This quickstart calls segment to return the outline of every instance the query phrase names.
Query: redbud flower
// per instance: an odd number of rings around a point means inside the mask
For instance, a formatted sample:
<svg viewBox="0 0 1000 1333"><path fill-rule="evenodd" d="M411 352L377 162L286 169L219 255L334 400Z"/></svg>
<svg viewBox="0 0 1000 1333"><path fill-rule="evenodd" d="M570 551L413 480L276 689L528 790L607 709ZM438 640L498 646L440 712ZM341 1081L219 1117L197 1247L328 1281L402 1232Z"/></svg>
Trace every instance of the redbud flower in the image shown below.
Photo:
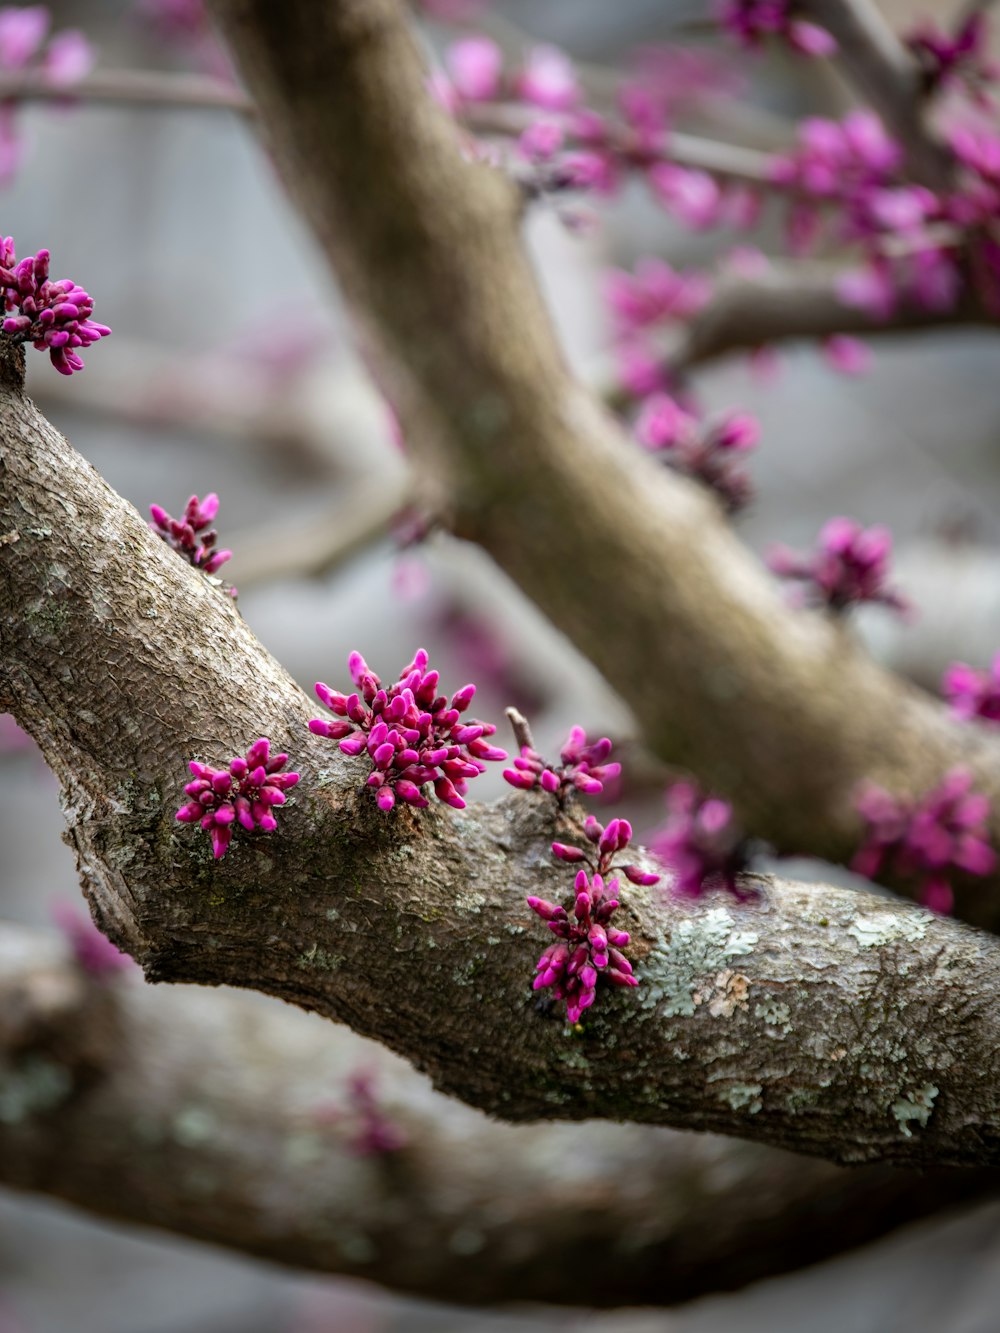
<svg viewBox="0 0 1000 1333"><path fill-rule="evenodd" d="M78 911L67 902L59 902L54 906L53 915L56 924L70 945L75 960L82 969L95 979L104 980L135 967L133 959L110 941L97 926L89 915Z"/></svg>
<svg viewBox="0 0 1000 1333"><path fill-rule="evenodd" d="M466 102L478 102L489 101L497 97L501 88L503 58L499 47L491 39L476 36L459 40L449 47L445 59L452 84L459 97Z"/></svg>
<svg viewBox="0 0 1000 1333"><path fill-rule="evenodd" d="M402 1129L391 1121L380 1104L375 1089L375 1076L367 1071L359 1071L351 1076L348 1087L351 1117L355 1120L355 1130L351 1145L354 1152L360 1156L385 1156L400 1151L408 1142L408 1137Z"/></svg>
<svg viewBox="0 0 1000 1333"><path fill-rule="evenodd" d="M163 508L156 504L149 505L153 521L150 527L154 531L193 566L210 575L215 575L220 567L233 556L229 549L214 550L219 535L211 526L219 509L219 497L213 491L200 500L197 495L192 495L187 502L182 520L173 519ZM236 590L230 590L234 597Z"/></svg>
<svg viewBox="0 0 1000 1333"><path fill-rule="evenodd" d="M270 739L262 737L253 743L245 757L232 758L227 769L216 769L198 761L191 761L189 767L195 779L184 788L191 800L177 811L176 820L187 823L198 822L210 836L215 858L220 859L228 848L237 822L249 832L272 832L277 826L274 810L286 801L285 791L297 783L300 775L294 772L282 773L289 756L285 753L270 756Z"/></svg>
<svg viewBox="0 0 1000 1333"><path fill-rule="evenodd" d="M706 275L696 272L679 272L658 257L638 260L634 274L621 270L611 270L605 277L605 298L622 332L627 334L670 320L683 320L699 310L711 296L711 282Z"/></svg>
<svg viewBox="0 0 1000 1333"><path fill-rule="evenodd" d="M669 162L659 162L649 169L647 176L653 192L671 213L693 230L703 230L717 224L723 203L723 194L718 182L706 172L678 166Z"/></svg>
<svg viewBox="0 0 1000 1333"><path fill-rule="evenodd" d="M742 456L754 448L759 438L759 426L755 419L746 414L731 412L712 423L701 423L682 409L668 394L655 394L645 400L636 422L636 434L639 441L671 468L706 485L718 495L727 511L733 513L744 507L753 495L752 484L742 462Z"/></svg>
<svg viewBox="0 0 1000 1333"><path fill-rule="evenodd" d="M43 250L16 263L12 237L6 237L0 247L0 282L6 312L18 311L3 320L2 329L15 343L31 342L37 350L48 350L53 366L65 376L84 368L84 363L75 349L85 347L110 334L110 328L91 320L93 301L89 294L69 279L54 281L49 279L49 250Z"/></svg>
<svg viewBox="0 0 1000 1333"><path fill-rule="evenodd" d="M952 714L964 720L978 719L1000 723L1000 655L998 653L988 671L981 672L963 663L952 663L945 672L941 689L951 705Z"/></svg>
<svg viewBox="0 0 1000 1333"><path fill-rule="evenodd" d="M838 614L854 603L869 601L882 603L901 613L909 611L909 603L895 591L886 587L892 534L882 526L865 530L853 520L841 517L832 519L821 530L818 549L812 555L800 556L782 546L774 546L768 556L767 564L779 576L802 580L809 585L807 596L814 602Z"/></svg>
<svg viewBox="0 0 1000 1333"><path fill-rule="evenodd" d="M527 903L559 940L543 952L537 963L533 990L551 988L555 999L565 1001L567 1022L576 1024L585 1010L595 1002L598 979L602 976L611 984L622 987L638 986L631 964L620 950L629 944L629 934L610 926L611 919L619 904L617 896L619 882L616 878L607 882L596 872L591 879L582 868L576 876L574 901L568 906L558 906L538 897L527 897Z"/></svg>
<svg viewBox="0 0 1000 1333"><path fill-rule="evenodd" d="M997 858L988 840L989 798L971 791L972 775L964 769L953 769L946 777L942 784L917 801L898 799L874 784L866 784L857 795L856 807L867 825L864 839L851 864L855 871L872 879L882 871L916 880L923 905L939 913L951 912L954 900L951 880L958 871L980 877L995 870Z"/></svg>
<svg viewBox="0 0 1000 1333"><path fill-rule="evenodd" d="M808 56L832 56L838 49L838 44L831 34L819 26L800 18L794 18L794 0L725 0L717 9L720 24L745 47L756 47L766 38L776 36L783 38L797 51Z"/></svg>
<svg viewBox="0 0 1000 1333"><path fill-rule="evenodd" d="M462 810L468 782L486 770L485 762L507 759L506 752L491 745L486 738L496 733L495 725L461 718L475 695L475 685L466 685L449 699L438 691L439 673L429 668L427 651L420 649L395 683L385 688L358 652L351 653L348 664L357 691L347 696L318 681L315 687L318 697L340 720L315 719L308 725L315 734L339 741L341 752L353 756L365 753L373 767L366 784L373 789L379 809L390 810L399 799L415 807L426 807L429 802L422 789L430 782L439 801Z"/></svg>
<svg viewBox="0 0 1000 1333"><path fill-rule="evenodd" d="M651 839L651 850L675 873L674 888L677 893L692 897L698 897L716 881L740 899L747 896L738 883L738 876L748 867L749 851L747 840L736 824L731 805L719 798L703 795L692 782L676 782L666 790L668 817L665 826Z"/></svg>
<svg viewBox="0 0 1000 1333"><path fill-rule="evenodd" d="M8 70L24 68L39 51L46 37L50 23L49 10L44 4L24 7L7 6L0 9L0 68Z"/></svg>
<svg viewBox="0 0 1000 1333"><path fill-rule="evenodd" d="M565 53L555 47L542 45L534 48L530 53L524 67L515 82L516 91L522 99L550 111L565 111L575 106L579 100L580 94L573 65Z"/></svg>
<svg viewBox="0 0 1000 1333"><path fill-rule="evenodd" d="M865 343L846 335L835 334L824 340L822 352L829 365L842 374L853 376L864 374L871 366L871 350Z"/></svg>
<svg viewBox="0 0 1000 1333"><path fill-rule="evenodd" d="M580 726L573 726L562 748L559 765L548 765L530 745L523 745L511 768L503 771L503 775L509 784L527 791L538 787L555 796L561 804L573 790L586 795L595 795L603 792L604 784L620 776L621 764L609 761L613 743L606 737L589 743L585 732Z"/></svg>
<svg viewBox="0 0 1000 1333"><path fill-rule="evenodd" d="M988 23L986 13L972 12L953 37L929 21L922 22L906 39L906 43L916 56L922 67L926 88L930 91L949 87L964 81L972 85L973 91L979 90L979 85L993 81L998 77L998 68L988 55Z"/></svg>

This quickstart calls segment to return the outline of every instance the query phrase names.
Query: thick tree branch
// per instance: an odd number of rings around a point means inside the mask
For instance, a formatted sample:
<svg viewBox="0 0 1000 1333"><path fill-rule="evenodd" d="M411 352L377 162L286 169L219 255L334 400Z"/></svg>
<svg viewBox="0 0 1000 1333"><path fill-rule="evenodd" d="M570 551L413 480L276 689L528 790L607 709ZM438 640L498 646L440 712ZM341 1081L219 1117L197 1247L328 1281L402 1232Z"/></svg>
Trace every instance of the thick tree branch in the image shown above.
<svg viewBox="0 0 1000 1333"><path fill-rule="evenodd" d="M421 473L447 488L458 533L478 541L590 658L633 707L649 747L732 797L749 827L781 848L847 861L860 838L853 799L865 778L901 791L927 792L956 764L968 763L994 801L1000 835L1000 750L995 740L950 721L943 709L875 667L843 628L819 616L792 612L703 492L628 451L615 425L568 375L518 237L516 192L498 171L463 157L454 127L424 93L424 69L393 0L344 0L317 13L305 0L290 0L278 13L263 0L214 0L268 128L277 160L337 269L369 345L382 347L384 374ZM979 887L959 891L959 910L975 921L1000 923L1000 907Z"/></svg>
<svg viewBox="0 0 1000 1333"><path fill-rule="evenodd" d="M940 1171L917 1173L877 1167L849 1171L738 1141L609 1124L504 1126L430 1090L425 1080L350 1033L241 995L89 981L53 938L4 924L0 939L0 1182L50 1194L107 1216L153 1225L299 1267L363 1277L421 1295L459 1302L544 1301L598 1305L673 1303L828 1257L949 1204L997 1190L996 1172ZM401 1150L385 1155L359 1155L361 1130L350 1082L369 1073L379 1113L407 1139ZM581 1277L580 1252L614 1255Z"/></svg>
<svg viewBox="0 0 1000 1333"><path fill-rule="evenodd" d="M714 896L695 906L630 889L623 914L641 986L637 992L603 992L580 1034L535 1011L528 982L542 938L523 895L564 896L568 871L546 854L552 835L581 836L540 792L457 814L440 807L382 815L358 781L364 768L306 730L315 708L259 644L227 598L168 549L20 395L16 358L0 343L0 634L0 701L31 731L60 780L71 845L97 919L156 979L249 985L339 1019L412 1059L444 1090L509 1119L602 1117L722 1131L847 1161L882 1160L904 1164L990 1164L1000 1159L1000 940L922 912L842 890L752 878L745 904ZM190 756L223 761L261 733L292 753L304 778L271 838L238 836L224 861L212 861L205 836L174 821Z"/></svg>

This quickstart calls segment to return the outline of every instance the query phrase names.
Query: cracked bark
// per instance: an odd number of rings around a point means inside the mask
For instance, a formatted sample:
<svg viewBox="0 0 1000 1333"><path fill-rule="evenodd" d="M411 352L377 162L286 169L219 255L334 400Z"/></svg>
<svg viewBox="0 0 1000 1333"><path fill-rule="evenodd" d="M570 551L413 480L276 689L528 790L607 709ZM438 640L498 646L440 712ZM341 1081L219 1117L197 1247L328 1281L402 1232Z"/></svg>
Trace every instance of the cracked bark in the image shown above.
<svg viewBox="0 0 1000 1333"><path fill-rule="evenodd" d="M95 983L74 967L62 942L38 932L0 924L0 1182L64 1199L105 1216L152 1225L302 1268L368 1278L386 1286L452 1302L541 1301L589 1305L670 1304L812 1263L945 1206L996 1191L997 1172L907 1172L881 1167L847 1170L737 1141L609 1124L504 1126L430 1090L425 1080L352 1034L244 994L136 987L126 979ZM358 1157L346 1086L357 1070L371 1071L381 1110L409 1136L406 1147L388 1157ZM581 1281L580 1253L605 1255Z"/></svg>

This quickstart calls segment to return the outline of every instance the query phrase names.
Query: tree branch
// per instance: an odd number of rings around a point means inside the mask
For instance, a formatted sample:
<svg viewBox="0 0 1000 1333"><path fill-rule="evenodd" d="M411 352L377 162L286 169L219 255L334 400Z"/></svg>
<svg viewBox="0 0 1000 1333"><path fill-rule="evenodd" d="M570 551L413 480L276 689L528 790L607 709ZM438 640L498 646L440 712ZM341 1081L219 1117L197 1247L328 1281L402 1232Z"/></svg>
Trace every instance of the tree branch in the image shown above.
<svg viewBox="0 0 1000 1333"><path fill-rule="evenodd" d="M316 14L306 0L290 0L278 13L263 0L214 0L271 137L275 157L336 269L369 346L381 349L380 371L403 420L417 468L446 488L457 534L476 540L591 660L633 708L648 747L732 798L748 827L780 848L847 862L861 835L853 800L866 778L902 792L927 792L953 767L965 763L994 802L994 835L1000 843L1000 748L995 739L949 719L943 708L875 667L843 627L825 618L791 611L703 492L627 449L618 427L568 375L518 236L518 194L499 172L462 156L454 127L425 94L423 67L393 0L345 0ZM980 887L958 886L959 911L973 921L1000 924L1000 905Z"/></svg>
<svg viewBox="0 0 1000 1333"><path fill-rule="evenodd" d="M596 1305L675 1303L825 1258L950 1204L997 1190L996 1172L906 1172L880 1167L849 1171L737 1141L606 1124L503 1126L431 1091L424 1079L352 1034L237 994L142 987L87 979L53 937L3 924L0 946L0 1182L56 1196L103 1215L160 1227L301 1268L362 1277L429 1297L463 1302L542 1301ZM380 1114L407 1138L394 1153L360 1155L350 1085L355 1075L370 1075ZM576 1259L582 1251L615 1254L582 1277Z"/></svg>
<svg viewBox="0 0 1000 1333"><path fill-rule="evenodd" d="M773 262L758 276L724 273L715 281L710 299L679 328L675 345L664 358L674 374L681 374L727 353L749 350L763 344L798 339L819 339L842 333L879 337L911 332L973 326L997 328L997 315L985 309L968 287L954 307L940 312L914 306L901 306L888 320L878 321L859 308L845 304L837 292L837 281L844 271L843 266L820 262L795 262Z"/></svg>
<svg viewBox="0 0 1000 1333"><path fill-rule="evenodd" d="M253 104L240 88L216 78L147 69L114 69L97 71L69 87L53 85L41 70L5 70L0 75L0 102L50 102L64 106L68 103L87 103L155 109L225 110L248 116L255 114Z"/></svg>
<svg viewBox="0 0 1000 1333"><path fill-rule="evenodd" d="M19 534L0 546L0 699L31 732L57 775L80 874L99 923L156 979L251 986L338 1019L415 1061L444 1090L509 1119L603 1117L727 1132L844 1161L882 1160L904 1164L991 1164L1000 1157L1000 940L923 912L845 891L752 878L747 903L711 896L696 906L630 890L623 912L641 988L602 994L581 1034L535 1012L528 985L541 940L523 896L564 897L568 871L546 854L550 839L581 837L577 818L557 816L549 797L523 794L457 815L440 807L382 815L359 782L359 766L306 729L315 708L255 639L228 599L170 550L37 413L19 391L17 357L0 342L0 535ZM213 861L204 835L175 823L189 756L222 762L261 733L292 753L303 779L271 838L238 836L224 861Z"/></svg>

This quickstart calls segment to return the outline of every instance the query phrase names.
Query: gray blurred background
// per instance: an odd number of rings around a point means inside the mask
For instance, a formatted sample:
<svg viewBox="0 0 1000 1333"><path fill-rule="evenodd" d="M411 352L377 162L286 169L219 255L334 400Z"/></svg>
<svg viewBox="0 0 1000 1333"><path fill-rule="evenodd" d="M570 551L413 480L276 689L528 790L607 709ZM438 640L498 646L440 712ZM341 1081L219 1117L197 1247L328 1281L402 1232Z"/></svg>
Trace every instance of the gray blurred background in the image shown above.
<svg viewBox="0 0 1000 1333"><path fill-rule="evenodd" d="M383 407L349 346L334 284L247 126L228 112L25 109L26 163L3 195L3 232L14 234L21 254L48 245L56 276L71 275L97 296L96 317L113 325L114 337L89 353L86 374L64 385L40 356L29 354L29 390L87 458L144 514L152 500L177 513L190 492L219 491L221 543L251 542L259 558L357 494L394 493L402 467ZM812 1333L987 1333L1000 1325L1000 1206L930 1223L820 1268L671 1313L512 1312L494 1316L403 1301L360 1284L304 1278L163 1236L93 1223L58 1204L0 1193L0 1333L236 1333L387 1333L391 1330L684 1330L808 1330ZM752 464L759 499L740 525L749 543L809 544L823 520L835 512L891 524L900 545L901 580L924 610L921 624L901 632L875 619L863 625L877 651L930 683L953 656L983 664L1000 643L1000 586L996 556L1000 403L997 341L983 332L879 342L872 372L862 380L839 378L810 347L783 350L781 375L766 386L737 358L700 372L696 388L708 408L742 407L760 416L764 436ZM629 710L486 560L441 538L403 555L383 535L327 576L244 583L233 560L242 613L264 642L304 684L343 678L347 653L358 646L381 673L392 673L422 642L453 685L485 677L481 715L495 718L512 701L531 711L537 739L550 749L574 722L627 739ZM550 212L533 217L527 230L569 354L582 375L597 377L605 370L610 330L598 291L601 268L655 252L678 264L707 262L720 243L677 228L639 189L629 189L586 234L569 234ZM36 754L7 740L0 758L0 895L6 917L48 926L54 903L80 899L53 783ZM491 11L591 62L613 63L641 42L671 40L705 9L679 0L497 0ZM99 43L102 66L190 68L192 56L151 34L122 0L66 0L54 7L58 27L78 23ZM768 58L753 65L747 95L761 111L752 132L764 139L805 107L830 111L842 106L842 91L822 80L803 89L789 64ZM935 534L958 529L976 537L973 547L941 547ZM655 800L636 806L647 824L657 818ZM483 797L500 790L493 774L481 782Z"/></svg>

